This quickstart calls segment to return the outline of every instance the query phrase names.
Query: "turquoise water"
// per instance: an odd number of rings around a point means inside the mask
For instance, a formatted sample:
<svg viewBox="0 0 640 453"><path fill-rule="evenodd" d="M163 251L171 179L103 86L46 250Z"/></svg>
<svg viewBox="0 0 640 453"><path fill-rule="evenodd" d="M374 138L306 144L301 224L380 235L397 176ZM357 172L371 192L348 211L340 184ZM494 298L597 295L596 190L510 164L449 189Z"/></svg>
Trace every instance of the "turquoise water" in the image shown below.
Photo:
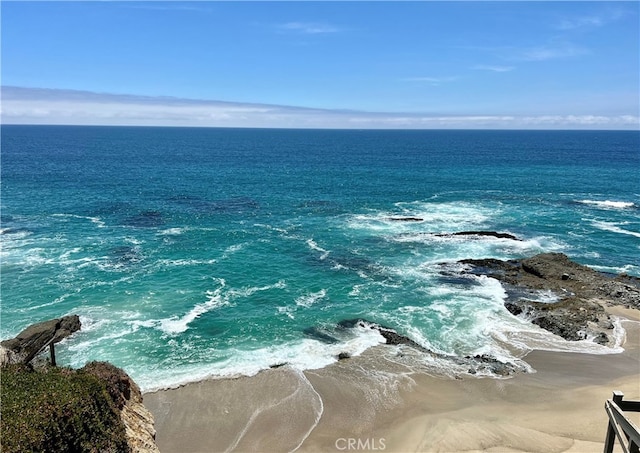
<svg viewBox="0 0 640 453"><path fill-rule="evenodd" d="M504 292L496 280L468 276L462 279L446 278L441 272L458 269L457 260L465 258L517 258L548 251L561 251L578 261L604 271L640 275L640 136L638 132L570 131L346 131L44 126L2 126L2 310L1 337L11 337L31 323L72 313L81 315L83 330L58 346L59 361L77 367L90 360L107 360L125 368L146 390L208 377L247 374L284 362L305 370L329 365L340 352L360 353L384 340L368 328L340 329L339 321L359 317L391 327L429 348L452 356L489 352L504 360L517 361L530 348L581 350L600 353L617 351L586 343L568 344L510 315L503 306ZM440 235L464 230L492 230L511 233L522 240ZM416 217L421 221L397 221L398 217ZM553 299L553 295L540 293L541 300Z"/></svg>

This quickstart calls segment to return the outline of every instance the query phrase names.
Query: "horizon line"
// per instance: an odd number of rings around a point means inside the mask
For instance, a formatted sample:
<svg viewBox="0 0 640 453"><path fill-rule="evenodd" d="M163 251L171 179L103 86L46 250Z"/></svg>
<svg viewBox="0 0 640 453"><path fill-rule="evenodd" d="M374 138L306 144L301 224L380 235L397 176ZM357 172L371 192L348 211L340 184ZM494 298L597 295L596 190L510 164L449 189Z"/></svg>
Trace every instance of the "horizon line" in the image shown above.
<svg viewBox="0 0 640 453"><path fill-rule="evenodd" d="M241 102L162 96L104 93L85 90L26 87L1 85L0 123L18 125L140 126L175 127L218 127L284 129L366 129L391 130L395 129L418 130L438 129L535 130L640 130L640 117L636 113L612 115L594 114L510 114L490 113L478 114L422 112L389 112L323 108L273 104L257 102Z"/></svg>

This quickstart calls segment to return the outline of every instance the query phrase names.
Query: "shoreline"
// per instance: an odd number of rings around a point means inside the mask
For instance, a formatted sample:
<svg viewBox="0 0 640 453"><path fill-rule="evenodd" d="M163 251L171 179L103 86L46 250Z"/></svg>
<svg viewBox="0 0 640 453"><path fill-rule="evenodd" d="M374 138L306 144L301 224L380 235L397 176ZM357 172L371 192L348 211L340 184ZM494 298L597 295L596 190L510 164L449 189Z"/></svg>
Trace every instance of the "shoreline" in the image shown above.
<svg viewBox="0 0 640 453"><path fill-rule="evenodd" d="M604 403L615 390L623 390L626 399L640 399L640 311L621 307L605 307L612 315L621 316L626 335L623 352L603 355L535 350L522 358L537 371L503 379L465 376L455 379L414 371L403 365L387 361L377 345L359 356L337 362L317 370L298 371L288 367L266 370L250 377L205 380L170 389L144 393L144 405L154 414L158 446L163 453L181 452L255 451L272 452L296 450L302 452L325 451L484 451L579 452L602 451L607 425Z"/></svg>

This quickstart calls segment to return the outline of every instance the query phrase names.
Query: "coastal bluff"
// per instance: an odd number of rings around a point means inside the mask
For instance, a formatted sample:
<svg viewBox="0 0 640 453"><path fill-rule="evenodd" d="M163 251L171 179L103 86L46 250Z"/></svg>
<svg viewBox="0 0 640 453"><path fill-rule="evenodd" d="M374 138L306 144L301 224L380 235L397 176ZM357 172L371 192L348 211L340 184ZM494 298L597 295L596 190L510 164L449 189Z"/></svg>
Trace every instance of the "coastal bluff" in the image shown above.
<svg viewBox="0 0 640 453"><path fill-rule="evenodd" d="M143 404L142 394L138 386L125 371L107 362L91 362L77 370L56 367L38 360L38 354L82 328L77 314L30 325L14 338L0 342L0 364L2 368L2 387L3 403L1 408L3 425L2 452L41 451L110 451L140 453L159 453L155 440L154 418Z"/></svg>

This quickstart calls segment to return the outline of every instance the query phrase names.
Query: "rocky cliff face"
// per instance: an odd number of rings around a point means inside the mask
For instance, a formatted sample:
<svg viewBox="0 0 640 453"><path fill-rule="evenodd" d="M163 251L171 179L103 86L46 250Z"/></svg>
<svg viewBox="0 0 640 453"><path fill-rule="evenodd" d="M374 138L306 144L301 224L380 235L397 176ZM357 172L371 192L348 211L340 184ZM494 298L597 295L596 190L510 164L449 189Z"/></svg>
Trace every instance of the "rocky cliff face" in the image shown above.
<svg viewBox="0 0 640 453"><path fill-rule="evenodd" d="M94 376L104 383L115 408L124 426L127 443L131 452L138 453L160 453L155 443L155 432L153 416L144 406L142 395L138 386L123 370L105 362L92 362L76 372L84 372ZM28 327L12 339L0 342L0 365L20 364L28 364L42 351L49 345L60 341L81 328L79 316L74 315L39 323ZM75 373L72 369L68 373Z"/></svg>
<svg viewBox="0 0 640 453"><path fill-rule="evenodd" d="M125 427L127 441L132 452L137 453L160 453L155 443L155 432L153 416L143 404L143 399L139 387L122 369L118 368L107 362L91 362L82 369L99 378L107 384L107 389L112 399L120 411L120 415Z"/></svg>

